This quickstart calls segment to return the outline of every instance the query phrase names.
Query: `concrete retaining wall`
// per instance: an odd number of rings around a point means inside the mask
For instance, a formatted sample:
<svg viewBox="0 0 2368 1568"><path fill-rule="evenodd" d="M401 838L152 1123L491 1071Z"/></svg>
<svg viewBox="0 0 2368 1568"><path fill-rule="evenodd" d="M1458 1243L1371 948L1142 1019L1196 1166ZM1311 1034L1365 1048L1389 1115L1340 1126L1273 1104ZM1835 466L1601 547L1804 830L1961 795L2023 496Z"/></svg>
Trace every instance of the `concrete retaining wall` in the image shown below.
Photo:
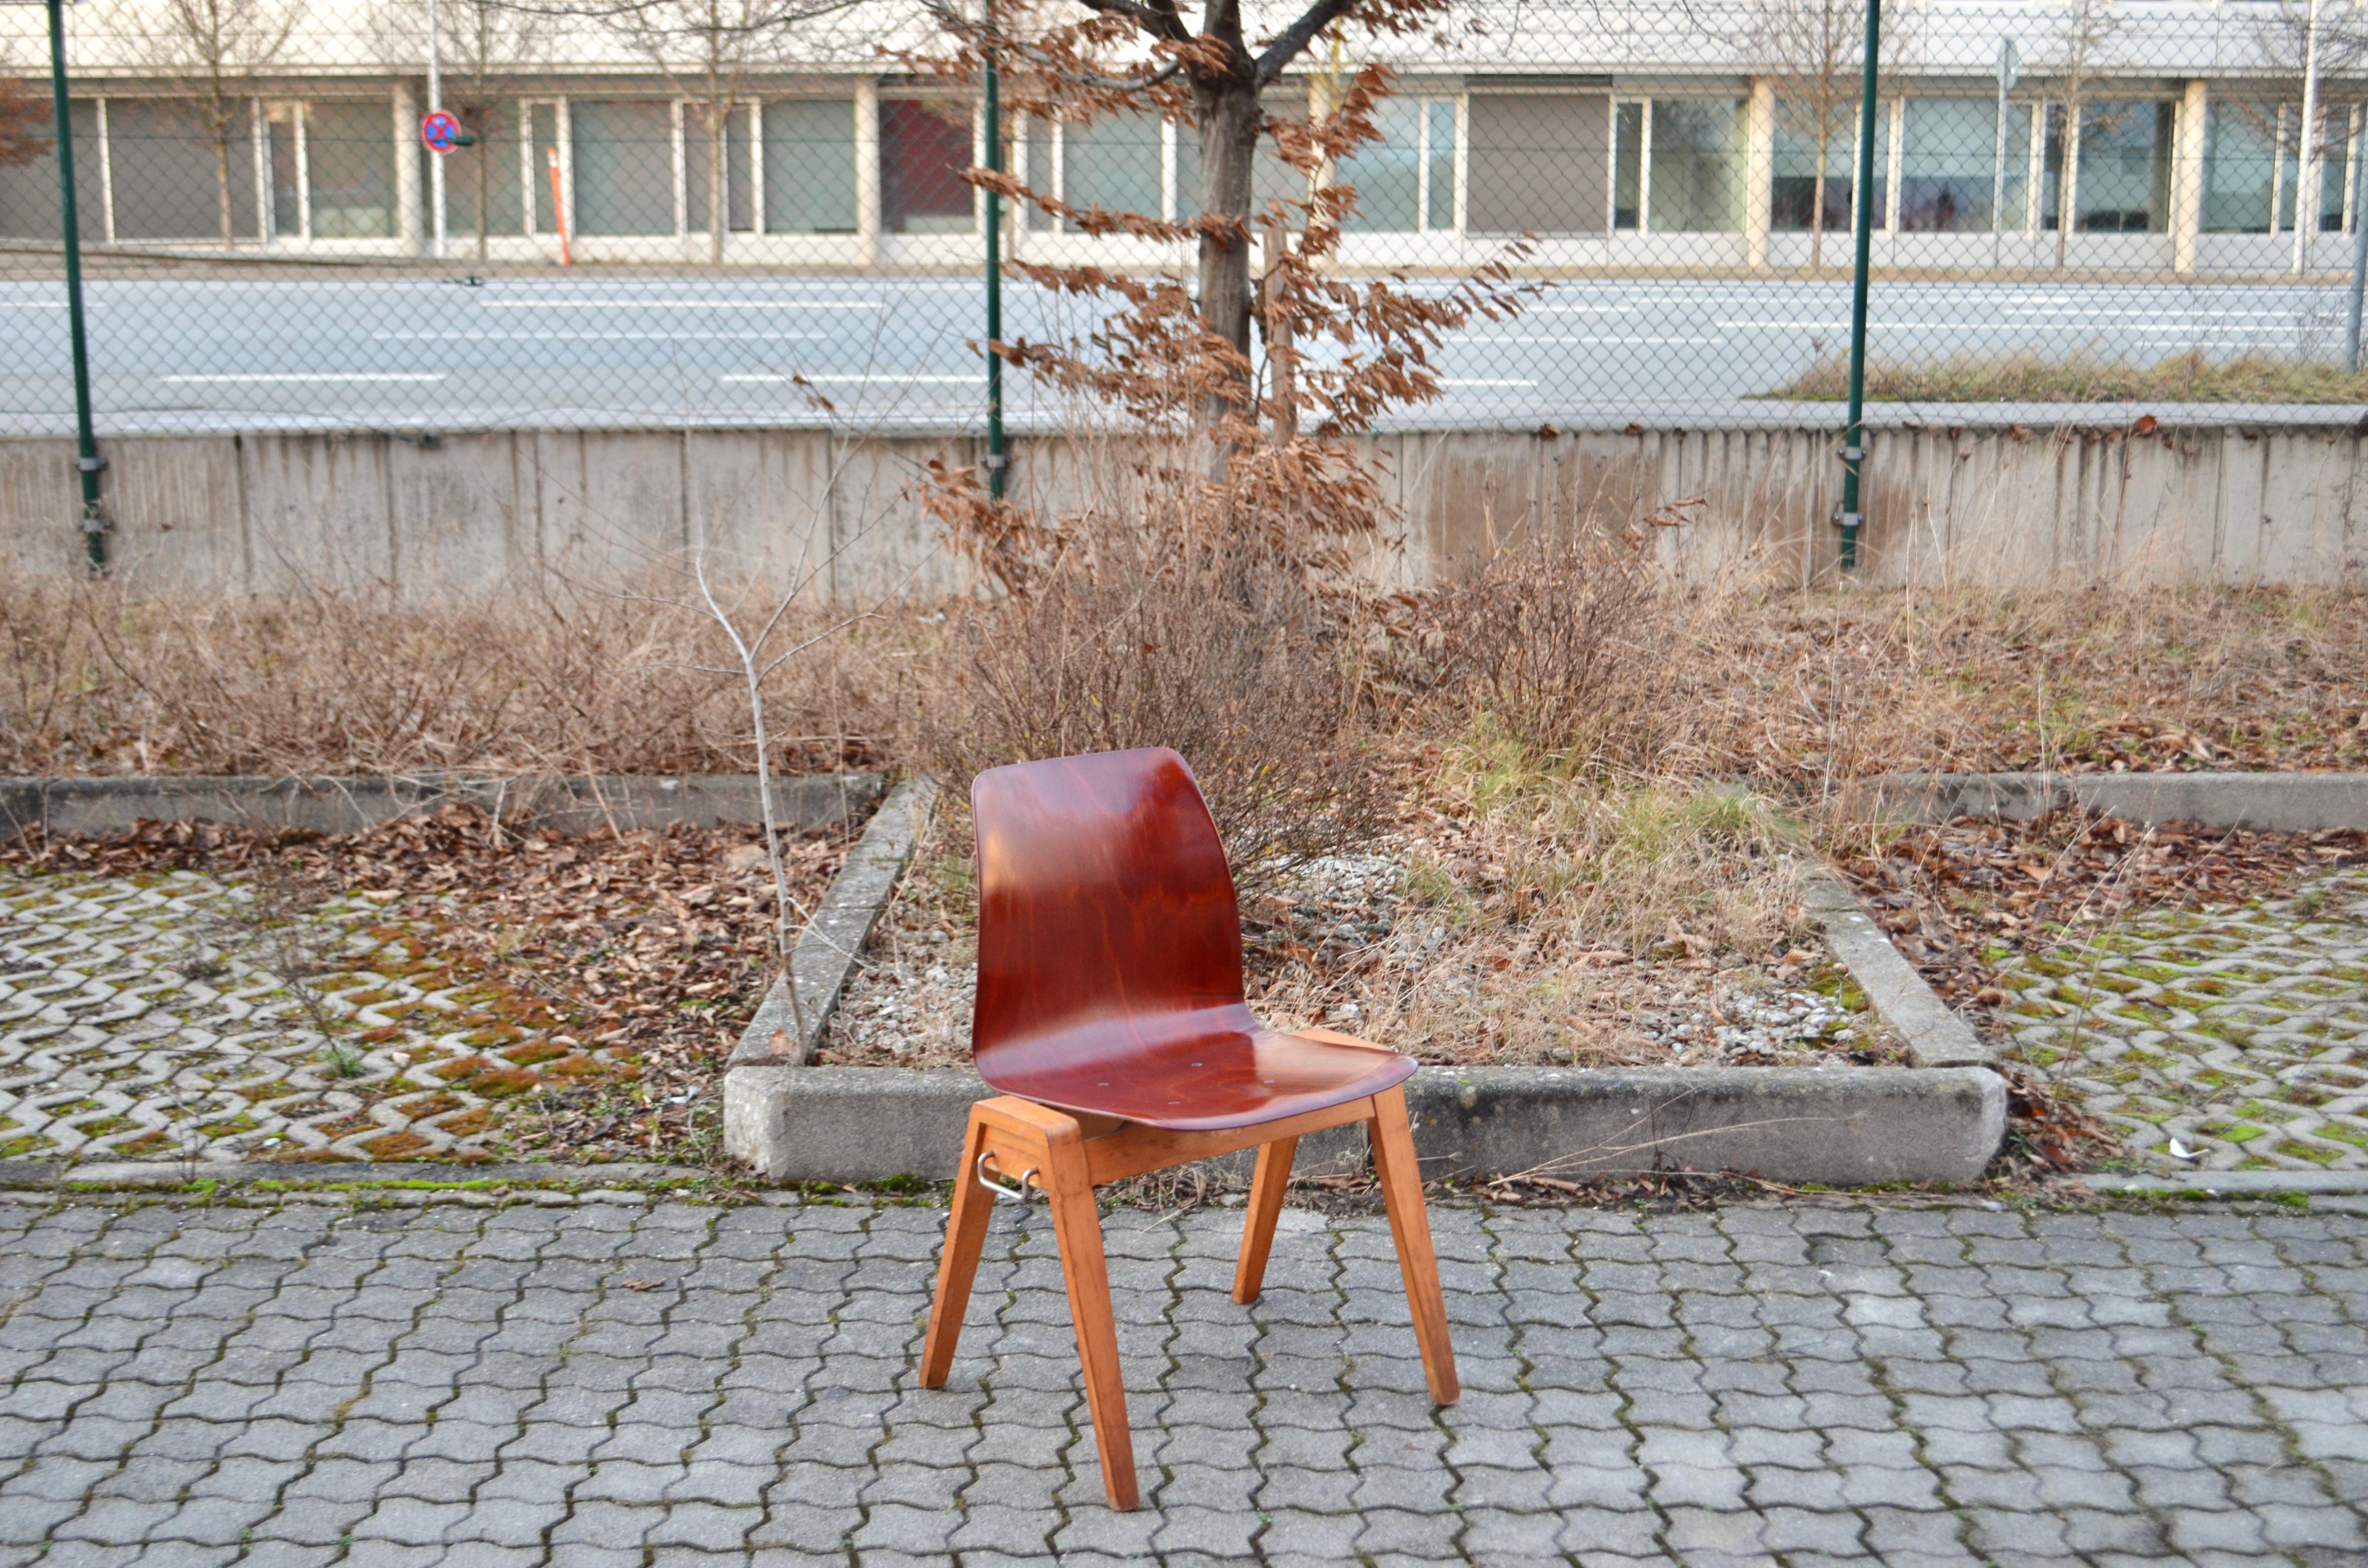
<svg viewBox="0 0 2368 1568"><path fill-rule="evenodd" d="M542 571L609 585L704 549L743 576L779 585L803 579L842 601L887 588L928 592L968 581L911 496L928 461L975 462L980 443L958 437L905 434L852 445L822 430L490 431L410 437L370 431L134 437L107 442L115 556L134 583L201 591L258 590L296 584L391 588L418 602L475 597ZM2331 582L2368 566L2368 438L2351 425L2164 424L2153 429L1897 425L1871 433L1863 573L1876 583ZM1372 439L1404 510L1404 531L1374 551L1375 574L1406 586L1526 528L1590 514L1614 522L1685 519L1655 531L1668 561L1698 576L1740 562L1801 579L1832 568L1839 468L1830 428L1644 429L1406 432ZM71 442L0 438L0 569L74 574L82 568ZM1016 494L1058 496L1085 466L1060 440L1023 439L1015 455Z"/></svg>

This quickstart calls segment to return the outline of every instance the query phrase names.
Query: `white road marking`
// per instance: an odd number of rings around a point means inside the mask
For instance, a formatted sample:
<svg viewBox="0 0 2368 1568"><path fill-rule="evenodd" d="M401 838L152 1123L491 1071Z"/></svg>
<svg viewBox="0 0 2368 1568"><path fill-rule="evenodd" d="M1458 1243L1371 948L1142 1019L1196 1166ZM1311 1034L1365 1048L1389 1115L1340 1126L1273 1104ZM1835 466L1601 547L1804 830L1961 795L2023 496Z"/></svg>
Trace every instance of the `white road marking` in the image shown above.
<svg viewBox="0 0 2368 1568"><path fill-rule="evenodd" d="M714 309L723 310L819 309L874 310L883 309L888 301L874 300L768 300L747 301L709 300L485 300L475 302L483 309Z"/></svg>
<svg viewBox="0 0 2368 1568"><path fill-rule="evenodd" d="M964 384L975 382L984 387L985 372L983 368L978 373L966 375L929 374L905 374L894 372L850 373L810 373L795 377L784 374L752 374L732 373L721 375L718 379L723 382L780 384L799 381L810 382L906 383L919 382Z"/></svg>
<svg viewBox="0 0 2368 1568"><path fill-rule="evenodd" d="M767 342L827 340L832 335L823 333L711 332L688 331L625 332L384 332L371 334L374 340L392 341L423 340L494 341L646 341L713 340Z"/></svg>
<svg viewBox="0 0 2368 1568"><path fill-rule="evenodd" d="M1675 345L1713 345L1725 341L1721 336L1644 336L1627 335L1486 335L1474 334L1474 340L1495 344Z"/></svg>
<svg viewBox="0 0 2368 1568"><path fill-rule="evenodd" d="M374 372L261 372L251 373L180 374L158 377L165 383L329 382L356 382L386 381L416 383L436 383L447 379L444 373Z"/></svg>

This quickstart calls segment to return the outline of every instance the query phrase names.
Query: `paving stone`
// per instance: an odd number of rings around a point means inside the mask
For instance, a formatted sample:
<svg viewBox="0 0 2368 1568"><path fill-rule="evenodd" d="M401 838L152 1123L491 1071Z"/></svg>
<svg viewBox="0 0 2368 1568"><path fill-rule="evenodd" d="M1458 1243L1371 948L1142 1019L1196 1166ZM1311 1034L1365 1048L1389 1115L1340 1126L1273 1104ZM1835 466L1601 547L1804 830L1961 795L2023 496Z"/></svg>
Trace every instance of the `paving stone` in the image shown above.
<svg viewBox="0 0 2368 1568"><path fill-rule="evenodd" d="M1994 1216L1976 1210L1738 1206L1704 1218L1520 1211L1525 1245L1658 1279L1668 1300L1624 1323L1464 1329L1480 1380L1452 1410L1431 1407L1398 1324L1260 1319L1260 1358L1239 1356L1224 1214L1161 1222L1188 1267L1146 1273L1131 1298L1131 1405L1147 1506L1124 1516L1104 1508L1050 1237L1024 1232L996 1277L1018 1296L983 1316L954 1390L913 1391L910 1369L938 1221L928 1210L828 1210L813 1256L793 1227L775 1232L776 1260L733 1217L800 1211L656 1205L634 1214L633 1256L697 1257L728 1233L748 1243L749 1269L719 1271L695 1309L575 1287L549 1270L531 1318L513 1313L520 1291L454 1283L506 1249L531 1264L580 1242L575 1210L481 1210L450 1233L417 1210L313 1230L302 1267L256 1288L233 1261L187 1278L168 1323L188 1366L227 1369L277 1307L310 1316L257 1381L154 1382L155 1361L88 1350L45 1419L0 1418L0 1543L203 1555L260 1541L302 1562L402 1547L413 1561L609 1561L835 1562L992 1563L1042 1560L1048 1536L1068 1562L1525 1563L1568 1553L1579 1562L2058 1562L2360 1552L2361 1516L2342 1504L2368 1488L2358 1288L2328 1288L2328 1256L2360 1256L2336 1214L2281 1214L2274 1233L2237 1214ZM205 1211L89 1203L26 1219L23 1253L53 1260L0 1315L0 1334L85 1323ZM1512 1316L1526 1268L1501 1234L1474 1228L1462 1288L1474 1325ZM1330 1256L1395 1274L1387 1233L1361 1216L1338 1222ZM1807 1278L1746 1295L1724 1257L1771 1247ZM816 1324L794 1356L733 1359L737 1344ZM1953 1361L1918 1360L1906 1338L1941 1324ZM437 1391L436 1423L420 1422L390 1389ZM2031 1291L1987 1318L1984 1293L2008 1276ZM462 1369L419 1332L435 1321L437 1344L493 1346ZM1712 1342L1730 1309L1761 1338ZM1977 1270L1930 1266L1952 1246L1975 1249ZM898 1221L868 1253L866 1215ZM2043 1301L2078 1309L2018 1325ZM219 1256L222 1231L189 1242Z"/></svg>
<svg viewBox="0 0 2368 1568"><path fill-rule="evenodd" d="M2169 911L2118 921L2111 942L2006 961L1999 982L2015 998L2016 1054L2064 1083L2136 1153L2160 1169L2368 1169L2368 1073L2360 1064L2368 1039L2368 992L2328 972L2357 975L2368 959L2368 872L2353 869L2324 875L2292 899L2214 913ZM2173 1138L2198 1156L2186 1163L2168 1154ZM2256 1283L2291 1292L2299 1281L2283 1277Z"/></svg>
<svg viewBox="0 0 2368 1568"><path fill-rule="evenodd" d="M357 895L335 899L302 917L333 962L309 978L313 1001L337 1020L358 1025L342 1041L359 1055L359 1073L333 1075L322 1039L285 980L258 965L261 951L222 951L219 972L199 983L181 970L252 902L248 891L220 880L181 870L148 884L85 876L0 874L0 1141L24 1153L91 1159L184 1157L226 1165L260 1153L315 1153L367 1161L388 1152L382 1141L401 1135L404 1150L440 1155L486 1150L490 1132L474 1115L495 1102L428 1074L431 1062L474 1052L464 1037L478 1025L448 993L425 990L406 936L385 931L377 907ZM175 1270L157 1277L165 1289L190 1290L198 1280ZM582 1053L606 1063L611 1053L597 1044Z"/></svg>

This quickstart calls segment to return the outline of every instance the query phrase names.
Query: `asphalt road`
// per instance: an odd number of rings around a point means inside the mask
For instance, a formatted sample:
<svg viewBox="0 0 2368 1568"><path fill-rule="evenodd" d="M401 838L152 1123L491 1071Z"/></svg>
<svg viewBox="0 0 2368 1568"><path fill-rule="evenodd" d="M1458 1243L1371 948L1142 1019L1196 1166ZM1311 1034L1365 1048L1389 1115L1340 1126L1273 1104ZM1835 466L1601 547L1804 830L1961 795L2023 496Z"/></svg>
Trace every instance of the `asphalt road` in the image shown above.
<svg viewBox="0 0 2368 1568"><path fill-rule="evenodd" d="M301 427L397 428L833 423L854 428L977 428L984 415L982 287L973 278L702 276L491 279L474 287L454 278L99 280L88 286L95 410L101 433ZM1849 288L1832 280L1585 279L1560 282L1513 322L1475 324L1436 355L1446 398L1410 423L1463 425L1622 415L1713 422L1768 411L1748 402L1848 346ZM1870 349L1876 358L2030 353L2152 362L2182 349L2332 357L2340 353L2345 290L2305 286L1888 282L1876 290ZM0 282L0 431L63 434L73 427L63 288L54 282ZM1007 288L1006 334L1044 338L1089 325L1086 312L1016 280ZM1007 402L1015 426L1056 420L1059 410L1015 377Z"/></svg>

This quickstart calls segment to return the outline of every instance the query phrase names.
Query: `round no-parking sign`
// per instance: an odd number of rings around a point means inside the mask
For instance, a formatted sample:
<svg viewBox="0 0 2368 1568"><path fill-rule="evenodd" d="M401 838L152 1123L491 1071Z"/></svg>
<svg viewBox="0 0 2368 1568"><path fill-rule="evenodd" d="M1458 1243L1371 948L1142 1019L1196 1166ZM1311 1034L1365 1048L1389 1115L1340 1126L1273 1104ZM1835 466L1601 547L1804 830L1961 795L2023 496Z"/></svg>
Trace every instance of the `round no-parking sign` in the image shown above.
<svg viewBox="0 0 2368 1568"><path fill-rule="evenodd" d="M449 153L461 142L461 131L458 120L449 111L438 110L424 116L420 127L421 141L429 151L440 153Z"/></svg>

